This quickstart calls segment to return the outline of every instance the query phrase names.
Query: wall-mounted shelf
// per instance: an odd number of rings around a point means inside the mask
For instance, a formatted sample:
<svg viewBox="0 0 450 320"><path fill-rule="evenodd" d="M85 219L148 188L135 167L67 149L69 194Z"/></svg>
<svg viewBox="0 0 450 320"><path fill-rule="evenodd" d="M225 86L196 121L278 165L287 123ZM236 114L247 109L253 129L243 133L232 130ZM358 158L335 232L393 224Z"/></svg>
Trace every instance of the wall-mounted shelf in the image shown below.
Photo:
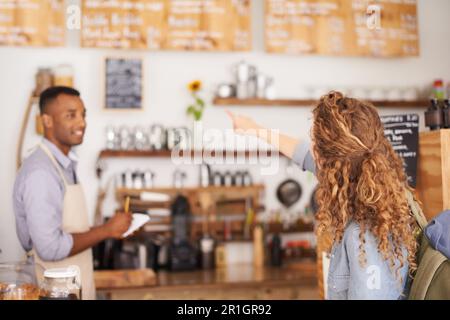
<svg viewBox="0 0 450 320"><path fill-rule="evenodd" d="M264 194L265 186L260 184L245 186L220 186L198 187L170 188L160 188L138 189L120 188L116 189L116 200L118 200L119 208L123 208L126 196L130 196L130 210L134 212L148 212L155 208L165 208L170 210L172 204L175 198L179 195L186 197L189 202L191 214L202 219L195 219L191 224L190 236L192 241L198 238L201 234L208 230L216 239L220 239L224 237L225 221L218 217L231 216L235 218L230 224L231 232L236 236L243 237L245 234L246 215L248 211L247 205L250 204L256 214L265 209L259 205L261 198ZM169 216L168 218L150 220L145 231L166 233L171 232L171 221ZM143 192L150 192L163 193L169 195L169 200L164 202L157 202L145 201L139 200Z"/></svg>
<svg viewBox="0 0 450 320"><path fill-rule="evenodd" d="M266 187L262 184L255 184L247 186L216 186L202 187L164 188L136 189L120 188L116 189L116 199L121 207L123 208L126 196L131 196L130 207L142 212L152 208L169 208L175 197L181 194L190 200L192 213L195 215L202 215L203 213L199 201L199 194L206 193L210 195L218 207L220 207L219 213L229 215L240 214L245 211L245 199L253 199L253 206L256 211L261 210L259 203L259 198L263 193ZM169 195L170 199L168 202L156 202L139 200L142 192L150 192L163 193Z"/></svg>
<svg viewBox="0 0 450 320"><path fill-rule="evenodd" d="M218 198L225 198L225 194L229 198L244 198L251 195L258 193L264 190L265 186L262 184L253 184L248 186L219 186L197 187L187 187L179 188L171 187L151 188L143 189L121 188L116 188L116 195L117 199L121 201L127 196L134 198L140 198L141 192L151 192L169 194L167 195L175 196L179 194L190 194L197 195L202 192L206 192L212 194L217 195Z"/></svg>
<svg viewBox="0 0 450 320"><path fill-rule="evenodd" d="M102 158L140 158L138 157L144 158L149 157L158 158L170 158L173 151L167 150L105 150L101 150L98 157L99 159ZM247 158L257 156L263 157L267 156L269 157L273 155L272 151L255 150L253 151L220 151L223 157L227 156L233 152L234 157L245 157ZM202 155L201 150L187 150L181 152L181 155L185 155L186 152L193 158L195 154ZM218 151L202 150L207 156L211 155L213 157L218 155ZM279 155L283 155L281 153L275 152Z"/></svg>
<svg viewBox="0 0 450 320"><path fill-rule="evenodd" d="M318 101L314 100L279 99L270 100L264 99L258 99L254 98L250 99L224 98L221 98L215 97L212 103L217 106L260 106L283 107L310 107L316 105ZM403 101L401 100L397 101L378 100L374 101L368 101L377 107L426 107L429 105L429 101L425 100L409 101Z"/></svg>

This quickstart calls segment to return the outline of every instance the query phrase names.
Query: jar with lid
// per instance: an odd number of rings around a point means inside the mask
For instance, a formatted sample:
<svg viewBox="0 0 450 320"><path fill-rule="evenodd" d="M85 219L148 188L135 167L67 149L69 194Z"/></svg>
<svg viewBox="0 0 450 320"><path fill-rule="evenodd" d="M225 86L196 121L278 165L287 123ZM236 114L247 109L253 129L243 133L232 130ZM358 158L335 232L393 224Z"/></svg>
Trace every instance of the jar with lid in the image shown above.
<svg viewBox="0 0 450 320"><path fill-rule="evenodd" d="M36 84L33 94L35 97L39 97L42 92L48 88L54 85L54 76L51 69L49 68L39 68L35 78Z"/></svg>
<svg viewBox="0 0 450 320"><path fill-rule="evenodd" d="M61 86L72 87L74 86L73 75L73 69L71 65L67 64L61 64L59 65L53 69L54 79L54 85L57 86Z"/></svg>
<svg viewBox="0 0 450 320"><path fill-rule="evenodd" d="M204 235L200 241L201 255L201 267L204 269L210 269L214 267L214 239L208 236L209 235Z"/></svg>
<svg viewBox="0 0 450 320"><path fill-rule="evenodd" d="M55 268L44 270L44 278L40 286L40 300L80 300L81 296L81 291L80 270L78 266L73 265L66 268Z"/></svg>
<svg viewBox="0 0 450 320"><path fill-rule="evenodd" d="M43 271L41 266L36 267L35 263L27 259L27 261L4 263L0 263L0 300L38 300L39 296L39 291L37 271Z"/></svg>
<svg viewBox="0 0 450 320"><path fill-rule="evenodd" d="M120 148L120 141L119 130L116 128L110 125L108 125L105 130L106 132L106 149L111 150L119 150Z"/></svg>

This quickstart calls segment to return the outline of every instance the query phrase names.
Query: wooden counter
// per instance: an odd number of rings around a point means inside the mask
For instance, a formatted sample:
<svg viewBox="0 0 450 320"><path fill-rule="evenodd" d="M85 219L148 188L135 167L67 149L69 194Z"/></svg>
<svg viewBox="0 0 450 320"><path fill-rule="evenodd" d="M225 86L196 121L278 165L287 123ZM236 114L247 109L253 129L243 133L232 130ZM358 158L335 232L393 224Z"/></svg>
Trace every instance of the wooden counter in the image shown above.
<svg viewBox="0 0 450 320"><path fill-rule="evenodd" d="M122 287L97 287L97 292L102 298L111 299L172 299L176 300L191 299L216 299L220 300L239 299L319 299L319 294L317 284L316 264L311 261L299 264L277 268L271 267L255 268L251 265L237 265L222 269L202 270L179 272L160 271L156 273L156 284L148 286Z"/></svg>
<svg viewBox="0 0 450 320"><path fill-rule="evenodd" d="M444 210L450 209L450 129L433 130L419 133L419 148L418 161L417 184L416 188L419 200L421 201L425 216L430 220L435 216Z"/></svg>

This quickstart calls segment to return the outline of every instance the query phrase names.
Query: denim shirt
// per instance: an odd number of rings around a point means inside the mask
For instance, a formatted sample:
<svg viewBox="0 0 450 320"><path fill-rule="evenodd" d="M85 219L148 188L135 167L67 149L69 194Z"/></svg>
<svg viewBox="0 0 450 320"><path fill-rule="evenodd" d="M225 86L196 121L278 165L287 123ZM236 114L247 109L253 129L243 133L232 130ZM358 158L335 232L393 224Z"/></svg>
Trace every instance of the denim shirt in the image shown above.
<svg viewBox="0 0 450 320"><path fill-rule="evenodd" d="M73 246L73 236L62 229L62 215L65 190L64 183L53 163L41 148L37 148L32 154L25 159L16 177L13 193L13 207L15 215L17 234L24 250L28 251L34 248L43 261L58 261L68 256ZM55 158L69 184L76 184L76 170L77 162L76 155L71 151L67 156L51 142L44 138L41 143L46 146Z"/></svg>
<svg viewBox="0 0 450 320"><path fill-rule="evenodd" d="M402 299L405 295L405 290L408 274L408 264L406 261L399 272L401 279L396 277L396 271L399 264L398 260L392 272L390 268L389 261L384 260L377 247L378 241L373 234L368 231L365 232L365 253L366 263L364 267L359 264L360 242L359 238L360 228L356 222L350 221L345 228L342 241L333 245L331 249L329 271L327 280L328 286L327 295L327 299L336 300L359 299ZM303 169L315 173L315 164L311 155L309 142L304 142L297 146L293 156L293 161ZM407 251L403 248L403 256L406 257Z"/></svg>

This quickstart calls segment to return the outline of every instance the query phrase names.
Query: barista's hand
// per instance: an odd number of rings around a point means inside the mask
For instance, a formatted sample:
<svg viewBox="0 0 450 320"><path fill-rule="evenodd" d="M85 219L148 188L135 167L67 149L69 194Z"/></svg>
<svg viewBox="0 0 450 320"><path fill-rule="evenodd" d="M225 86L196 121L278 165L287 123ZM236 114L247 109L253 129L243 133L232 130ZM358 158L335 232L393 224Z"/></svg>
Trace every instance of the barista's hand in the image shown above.
<svg viewBox="0 0 450 320"><path fill-rule="evenodd" d="M104 226L108 235L108 237L113 238L119 239L122 238L122 234L126 232L130 226L132 221L132 215L129 211L129 213L124 213L121 212L117 213L111 218L106 222Z"/></svg>
<svg viewBox="0 0 450 320"><path fill-rule="evenodd" d="M250 118L245 116L237 115L228 110L226 110L226 112L232 121L233 127L236 133L246 135L257 135L258 130L263 128L257 124L254 120Z"/></svg>

